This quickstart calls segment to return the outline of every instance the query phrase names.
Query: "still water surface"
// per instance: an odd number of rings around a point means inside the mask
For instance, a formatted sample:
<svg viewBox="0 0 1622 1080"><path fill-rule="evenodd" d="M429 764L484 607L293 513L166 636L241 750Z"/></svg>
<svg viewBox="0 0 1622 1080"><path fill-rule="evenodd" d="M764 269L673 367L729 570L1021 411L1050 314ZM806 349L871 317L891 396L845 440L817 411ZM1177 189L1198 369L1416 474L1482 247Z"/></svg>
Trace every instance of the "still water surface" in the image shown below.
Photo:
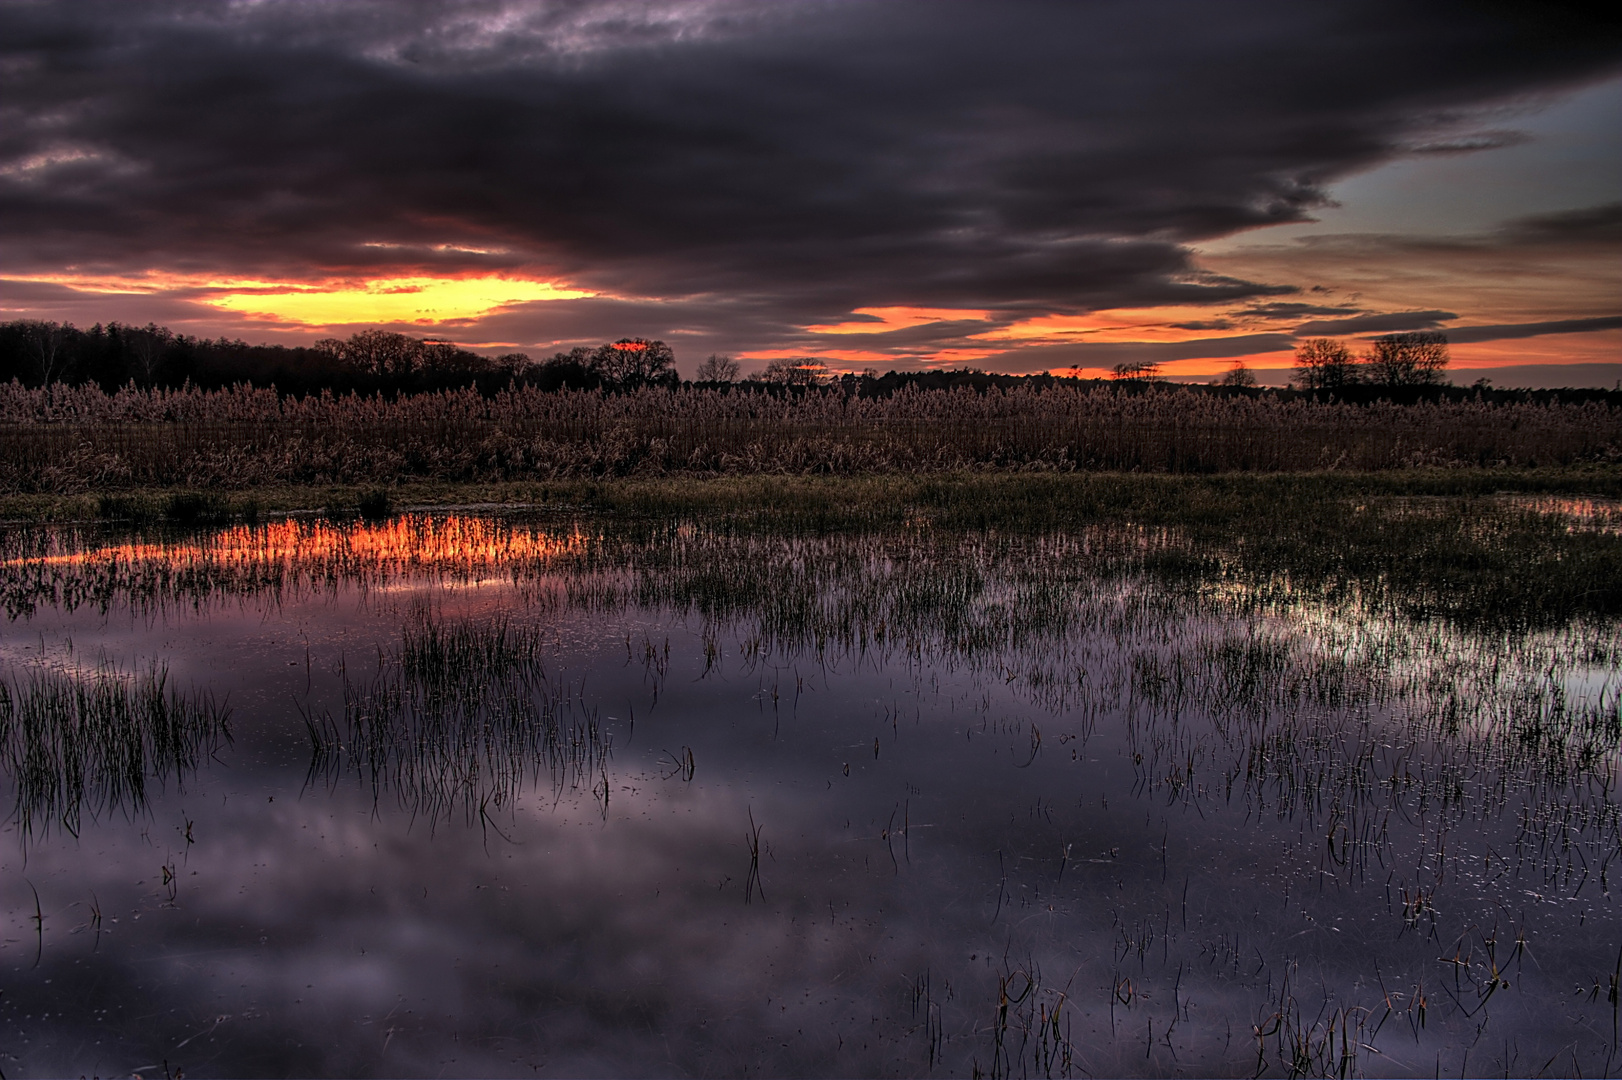
<svg viewBox="0 0 1622 1080"><path fill-rule="evenodd" d="M0 1066L6 1074L611 1075L1599 1074L1617 1069L1619 809L1618 624L1600 619L1533 631L1414 622L1278 587L1156 581L1116 557L1176 538L1128 531L1033 538L905 533L835 538L732 537L692 524L618 541L587 525L468 515L411 515L383 524L288 522L179 535L28 529L3 538L6 831L0 839Z"/></svg>

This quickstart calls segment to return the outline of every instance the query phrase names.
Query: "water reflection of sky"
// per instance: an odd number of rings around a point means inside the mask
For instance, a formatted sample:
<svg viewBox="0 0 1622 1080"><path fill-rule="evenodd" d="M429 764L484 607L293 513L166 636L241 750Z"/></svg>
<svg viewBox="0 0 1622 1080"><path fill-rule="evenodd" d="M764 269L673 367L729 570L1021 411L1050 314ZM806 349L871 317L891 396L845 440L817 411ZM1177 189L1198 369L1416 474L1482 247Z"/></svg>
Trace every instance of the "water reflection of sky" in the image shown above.
<svg viewBox="0 0 1622 1080"><path fill-rule="evenodd" d="M42 605L7 625L0 649L8 670L167 664L175 684L206 687L233 705L233 746L138 814L28 838L6 835L0 1024L6 1073L210 1072L392 1074L900 1073L974 1071L1132 1073L1255 1071L1256 1028L1281 1011L1311 1047L1336 1010L1369 1010L1358 1067L1373 1073L1531 1071L1563 1052L1587 1069L1605 1059L1610 1006L1570 990L1610 971L1617 919L1597 867L1618 842L1615 827L1560 820L1561 855L1523 826L1521 795L1493 802L1489 760L1479 760L1462 806L1404 799L1285 805L1277 782L1247 796L1246 768L1319 769L1325 793L1366 732L1384 767L1430 781L1464 743L1416 743L1393 718L1452 673L1475 679L1496 660L1478 639L1321 610L1242 618L1172 607L1147 583L1117 582L1075 602L1108 608L1109 618L1071 618L1050 641L1031 631L972 657L937 641L922 650L749 650L760 629L745 615L716 622L669 603L568 602L569 582L545 576L571 543L546 530L466 519L453 527L412 519L368 532L303 524L262 539L234 529L137 557L218 560L247 575L271 560L310 579L373 559L387 574L333 572L330 588L223 593L196 604ZM371 680L424 610L443 621L501 619L544 630L548 671L600 711L613 738L605 800L585 782L558 788L542 773L488 820L428 819L358 775L312 776L302 710L341 710L345 684ZM1210 704L1249 668L1172 670L1242 641L1289 653L1291 678L1322 677L1324 657L1368 673L1386 664L1411 684L1412 700L1350 696L1343 708L1266 694L1214 719ZM1497 666L1575 665L1584 635L1615 635L1601 626L1504 647ZM1480 1012L1484 956L1509 957L1516 932L1529 946ZM989 605L1024 596L991 561L980 567ZM1387 840L1342 863L1329 839L1376 833ZM760 825L760 894L747 895L750 821ZM1089 687L1058 697L1045 682L1068 663ZM1035 1027L1057 1006L1067 1061ZM1614 787L1580 809L1615 813ZM1210 734L1262 724L1263 738ZM503 577L504 551L528 571ZM691 749L692 779L672 766Z"/></svg>
<svg viewBox="0 0 1622 1080"><path fill-rule="evenodd" d="M1539 496L1507 496L1504 500L1514 506L1523 507L1536 513L1565 520L1572 531L1592 531L1615 535L1622 533L1622 500L1594 497L1583 497L1543 495Z"/></svg>

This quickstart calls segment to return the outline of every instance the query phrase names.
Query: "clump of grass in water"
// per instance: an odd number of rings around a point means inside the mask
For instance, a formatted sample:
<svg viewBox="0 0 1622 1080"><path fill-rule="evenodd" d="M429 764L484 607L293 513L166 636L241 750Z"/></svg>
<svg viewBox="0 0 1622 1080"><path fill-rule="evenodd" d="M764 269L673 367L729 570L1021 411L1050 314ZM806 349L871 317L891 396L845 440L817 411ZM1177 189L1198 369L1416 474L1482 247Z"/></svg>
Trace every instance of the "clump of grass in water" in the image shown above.
<svg viewBox="0 0 1622 1080"><path fill-rule="evenodd" d="M536 628L514 627L503 618L483 624L464 621L446 624L422 614L405 626L397 658L405 677L438 696L477 693L483 686L514 677L521 681L543 683L546 679L540 632Z"/></svg>
<svg viewBox="0 0 1622 1080"><path fill-rule="evenodd" d="M221 524L231 520L233 516L230 502L221 496L209 493L182 492L171 495L165 502L162 514L167 521L183 525Z"/></svg>
<svg viewBox="0 0 1622 1080"><path fill-rule="evenodd" d="M382 521L393 517L395 512L392 496L386 489L378 488L369 491L361 496L358 505L359 514L364 521Z"/></svg>
<svg viewBox="0 0 1622 1080"><path fill-rule="evenodd" d="M1369 1010L1355 1006L1333 1007L1326 997L1315 1016L1307 1020L1290 984L1298 966L1291 963L1287 967L1276 1001L1270 1002L1252 1028L1257 1048L1256 1075L1261 1076L1275 1063L1290 1077L1347 1077L1357 1075L1359 1051L1370 1048Z"/></svg>
<svg viewBox="0 0 1622 1080"><path fill-rule="evenodd" d="M1072 1040L1072 1010L1070 1006L1070 984L1060 987L1044 984L1041 966L1032 958L1022 967L1011 967L1005 958L1002 971L998 975L997 1008L991 1028L992 1043L989 1076L995 1078L1013 1076L1016 1068L1021 1076L1073 1076L1077 1068L1077 1046Z"/></svg>
<svg viewBox="0 0 1622 1080"><path fill-rule="evenodd" d="M379 671L368 684L345 679L345 704L341 719L329 713L305 716L312 745L311 777L332 784L349 774L371 787L374 798L391 789L404 809L433 821L450 819L459 809L467 823L497 829L491 811L511 806L528 781L547 773L554 792L581 787L606 770L613 743L595 711L584 707L575 694L550 680L543 665L541 632L504 622L443 624L425 615L406 625L398 648L380 656Z"/></svg>
<svg viewBox="0 0 1622 1080"><path fill-rule="evenodd" d="M83 678L42 670L0 681L0 767L15 786L14 818L24 838L58 825L77 837L86 811L93 818L115 811L133 814L145 808L149 780L180 782L230 739L229 710L204 692L185 695L168 688L166 669L156 666L134 676L105 668Z"/></svg>
<svg viewBox="0 0 1622 1080"><path fill-rule="evenodd" d="M164 496L153 494L102 494L96 498L95 513L98 518L108 521L144 525L160 520L177 525L188 526L225 524L237 520L256 522L262 514L258 499L251 497L233 499L220 494L183 491Z"/></svg>
<svg viewBox="0 0 1622 1080"><path fill-rule="evenodd" d="M96 513L99 518L117 521L142 522L148 521L156 516L155 508L149 500L137 496L110 494L103 494L97 498Z"/></svg>

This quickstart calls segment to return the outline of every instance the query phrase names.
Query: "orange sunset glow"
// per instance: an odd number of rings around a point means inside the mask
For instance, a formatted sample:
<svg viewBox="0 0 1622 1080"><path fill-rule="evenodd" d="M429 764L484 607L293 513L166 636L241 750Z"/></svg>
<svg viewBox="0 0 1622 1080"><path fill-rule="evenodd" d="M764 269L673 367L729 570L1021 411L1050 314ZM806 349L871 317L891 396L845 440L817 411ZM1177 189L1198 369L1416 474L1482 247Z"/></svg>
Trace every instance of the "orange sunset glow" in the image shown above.
<svg viewBox="0 0 1622 1080"><path fill-rule="evenodd" d="M271 321L310 326L376 323L432 326L475 319L511 305L543 301L575 299L594 295L586 290L563 288L552 282L494 277L445 278L387 277L353 285L318 287L289 286L276 289L235 292L223 291L205 299L213 307Z"/></svg>
<svg viewBox="0 0 1622 1080"><path fill-rule="evenodd" d="M972 339L1015 343L1088 341L1098 343L1155 342L1179 342L1254 333L1262 326L1276 322L1187 305L1151 308L1107 309L1080 315L1045 315L1022 320L1001 328L972 335Z"/></svg>
<svg viewBox="0 0 1622 1080"><path fill-rule="evenodd" d="M982 310L969 310L895 306L891 307L864 307L854 309L851 314L868 318L835 324L806 326L805 330L812 333L834 335L887 333L932 323L962 320L985 320L988 313Z"/></svg>

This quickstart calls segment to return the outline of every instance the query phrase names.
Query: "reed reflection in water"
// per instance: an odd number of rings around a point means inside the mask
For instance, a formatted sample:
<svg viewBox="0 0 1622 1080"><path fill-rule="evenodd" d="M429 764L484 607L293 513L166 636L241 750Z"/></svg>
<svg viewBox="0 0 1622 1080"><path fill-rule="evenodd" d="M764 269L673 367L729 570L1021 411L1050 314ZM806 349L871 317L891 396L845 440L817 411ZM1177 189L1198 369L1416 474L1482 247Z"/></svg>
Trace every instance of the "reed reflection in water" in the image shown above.
<svg viewBox="0 0 1622 1080"><path fill-rule="evenodd" d="M15 792L13 820L21 837L27 840L48 832L54 825L78 838L87 811L93 819L116 812L137 816L145 811L149 784L174 781L178 786L230 741L229 708L216 703L207 691L184 693L169 687L167 671L155 665L139 673L124 673L106 666L78 675L43 669L14 673L0 681L0 767Z"/></svg>
<svg viewBox="0 0 1622 1080"><path fill-rule="evenodd" d="M321 518L236 526L209 532L161 530L153 538L107 538L101 527L12 531L0 536L0 584L8 611L15 617L40 604L71 608L125 603L160 606L204 602L213 597L262 595L359 584L374 586L426 574L464 581L538 573L558 561L582 555L587 538L577 530L531 527L488 517L454 514L401 516L385 522L337 522Z"/></svg>
<svg viewBox="0 0 1622 1080"><path fill-rule="evenodd" d="M461 811L467 824L500 830L491 815L511 806L527 784L546 773L552 791L589 784L606 812L611 790L607 770L613 742L595 710L547 676L541 635L533 628L514 627L504 619L485 625L440 622L421 616L406 625L398 650L379 654L379 669L369 681L345 681L341 721L330 712L305 715L312 747L311 778L335 784L348 774L369 785L374 799L391 790L410 814L435 822Z"/></svg>

